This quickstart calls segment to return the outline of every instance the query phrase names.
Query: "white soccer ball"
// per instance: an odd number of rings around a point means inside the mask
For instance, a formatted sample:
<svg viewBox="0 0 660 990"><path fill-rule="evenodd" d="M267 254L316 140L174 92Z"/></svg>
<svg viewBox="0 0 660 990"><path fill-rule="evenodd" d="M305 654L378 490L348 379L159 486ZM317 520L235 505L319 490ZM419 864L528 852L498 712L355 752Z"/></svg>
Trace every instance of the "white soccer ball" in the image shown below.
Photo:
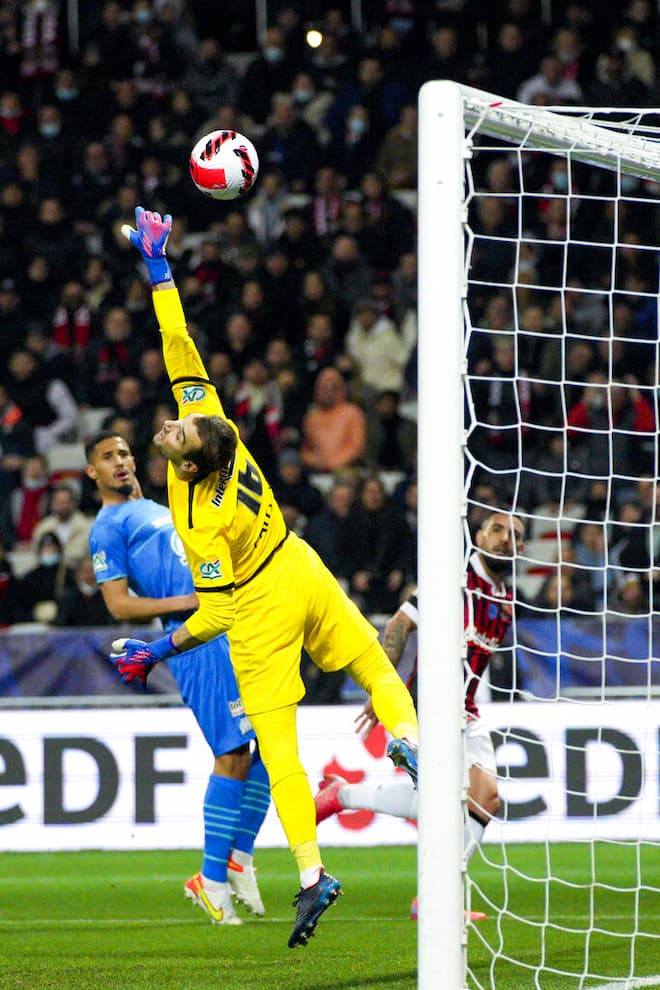
<svg viewBox="0 0 660 990"><path fill-rule="evenodd" d="M216 130L204 136L197 142L192 150L189 161L191 178L196 187L204 194L216 200L233 200L246 194L252 187L257 177L259 164L257 152L251 141L234 130Z"/></svg>

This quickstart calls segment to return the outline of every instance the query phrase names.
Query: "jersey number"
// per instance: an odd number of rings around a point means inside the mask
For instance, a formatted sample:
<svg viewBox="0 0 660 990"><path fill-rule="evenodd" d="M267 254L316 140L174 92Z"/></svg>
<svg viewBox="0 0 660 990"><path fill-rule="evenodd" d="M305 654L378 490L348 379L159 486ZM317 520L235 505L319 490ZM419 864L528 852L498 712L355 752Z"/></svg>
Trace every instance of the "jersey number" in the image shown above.
<svg viewBox="0 0 660 990"><path fill-rule="evenodd" d="M257 515L260 509L261 504L260 500L263 492L263 486L262 481L256 469L250 462L246 460L245 470L238 472L238 485L237 500L243 504L253 513Z"/></svg>

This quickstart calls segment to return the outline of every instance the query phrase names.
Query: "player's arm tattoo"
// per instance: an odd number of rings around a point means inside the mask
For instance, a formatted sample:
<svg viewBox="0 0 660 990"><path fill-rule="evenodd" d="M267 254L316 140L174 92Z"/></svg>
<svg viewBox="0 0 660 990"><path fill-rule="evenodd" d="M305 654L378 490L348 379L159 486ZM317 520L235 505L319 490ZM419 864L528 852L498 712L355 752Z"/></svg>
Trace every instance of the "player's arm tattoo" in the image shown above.
<svg viewBox="0 0 660 990"><path fill-rule="evenodd" d="M403 616L396 614L389 619L385 627L382 644L385 652L392 663L396 667L402 655L408 636L408 627Z"/></svg>

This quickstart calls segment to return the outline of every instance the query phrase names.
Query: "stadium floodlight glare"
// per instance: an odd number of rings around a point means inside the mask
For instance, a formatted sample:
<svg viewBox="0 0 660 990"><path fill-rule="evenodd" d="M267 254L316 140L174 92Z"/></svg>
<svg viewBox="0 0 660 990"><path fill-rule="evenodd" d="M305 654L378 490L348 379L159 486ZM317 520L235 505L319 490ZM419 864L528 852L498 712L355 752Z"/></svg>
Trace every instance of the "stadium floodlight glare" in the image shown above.
<svg viewBox="0 0 660 990"><path fill-rule="evenodd" d="M660 900L657 868L660 846L657 752L660 694L657 654L660 626L652 605L652 571L660 566L660 542L653 539L658 475L657 429L620 419L614 404L644 401L659 424L658 264L660 217L660 114L645 109L530 107L445 80L424 84L419 95L419 627L420 805L418 865L419 990L504 990L515 987L630 990L660 984L660 938L651 903ZM497 749L502 818L489 826L481 855L496 879L478 889L463 860L462 835L466 782L463 767L463 595L476 511L485 507L473 493L475 482L491 485L526 521L528 546L512 568L513 601L527 603L528 628L517 612L507 658L512 670L511 696L534 705L561 736L562 757L544 754L548 775L533 824L524 828L514 811L533 773L517 773L514 765L529 740L504 728ZM613 524L625 500L635 501L648 476L648 516L625 521L650 553L649 566L636 568L621 559ZM605 368L598 421L567 420L585 387L586 371L577 368L577 352L586 348ZM575 561L570 539L580 521L598 530L603 559ZM621 591L631 571L650 595L631 616ZM588 604L563 597L570 570L596 590ZM538 895L539 912L526 917L515 909L516 892L526 885ZM556 604L528 605L545 579L554 576L560 587ZM463 912L475 895L490 917L482 927L464 926ZM605 882L599 870L604 850L622 861L620 880ZM531 837L542 845L526 864L510 851ZM489 358L494 341L503 341L511 360L505 371ZM560 867L559 845L571 842L571 873ZM598 910L607 898L621 905L618 921ZM538 454L556 451L561 468L553 473ZM637 377L621 360L621 345L635 355ZM506 392L510 398L505 417L496 402ZM622 325L628 309L639 318ZM553 494L537 505L536 493Z"/></svg>

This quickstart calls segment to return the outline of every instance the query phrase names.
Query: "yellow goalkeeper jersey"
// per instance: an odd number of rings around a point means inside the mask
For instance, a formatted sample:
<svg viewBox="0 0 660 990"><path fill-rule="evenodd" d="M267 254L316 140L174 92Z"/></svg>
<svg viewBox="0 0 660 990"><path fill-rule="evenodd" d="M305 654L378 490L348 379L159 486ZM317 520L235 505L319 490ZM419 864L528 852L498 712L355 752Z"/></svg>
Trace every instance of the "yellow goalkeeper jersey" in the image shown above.
<svg viewBox="0 0 660 990"><path fill-rule="evenodd" d="M190 633L209 639L209 626L214 626L212 635L218 635L222 630L204 618L217 613L216 593L232 593L235 587L243 585L265 566L287 536L287 528L271 488L260 469L239 437L237 426L228 419L237 435L237 450L227 472L216 472L198 481L188 482L177 478L172 466L168 465L168 488L169 504L176 530L182 541L200 600L200 609L186 623ZM215 387L210 381L196 345L189 335L177 288L153 292L153 301L162 336L164 359L180 419L193 414L226 416Z"/></svg>

